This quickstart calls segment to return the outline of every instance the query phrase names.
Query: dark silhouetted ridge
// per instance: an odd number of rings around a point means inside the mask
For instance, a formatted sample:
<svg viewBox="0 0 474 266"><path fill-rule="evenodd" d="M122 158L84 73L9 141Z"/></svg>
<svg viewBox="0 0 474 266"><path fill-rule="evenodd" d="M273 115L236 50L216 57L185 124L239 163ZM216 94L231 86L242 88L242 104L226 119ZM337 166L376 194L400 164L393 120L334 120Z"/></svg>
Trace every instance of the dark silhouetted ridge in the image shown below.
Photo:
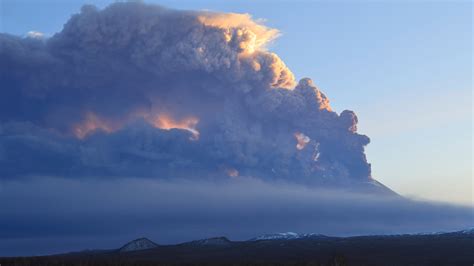
<svg viewBox="0 0 474 266"><path fill-rule="evenodd" d="M159 245L150 240L146 238L141 238L134 240L127 243L125 245L118 249L119 252L128 252L141 250L145 250L155 248L159 246Z"/></svg>

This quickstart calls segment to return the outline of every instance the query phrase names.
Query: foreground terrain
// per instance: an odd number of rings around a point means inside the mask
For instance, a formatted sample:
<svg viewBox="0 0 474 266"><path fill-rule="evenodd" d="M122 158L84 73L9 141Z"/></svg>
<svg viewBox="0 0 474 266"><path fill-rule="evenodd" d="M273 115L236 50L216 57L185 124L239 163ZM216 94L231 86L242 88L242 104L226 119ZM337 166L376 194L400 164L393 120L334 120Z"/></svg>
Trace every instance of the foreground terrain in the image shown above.
<svg viewBox="0 0 474 266"><path fill-rule="evenodd" d="M133 265L474 265L474 230L467 230L458 232L446 233L407 235L340 237L331 237L313 234L301 235L290 233L268 235L245 241L231 241L224 237L213 238L194 241L176 245L158 245L145 238L134 240L118 249L80 252L48 256L34 257L0 258L0 265Z"/></svg>

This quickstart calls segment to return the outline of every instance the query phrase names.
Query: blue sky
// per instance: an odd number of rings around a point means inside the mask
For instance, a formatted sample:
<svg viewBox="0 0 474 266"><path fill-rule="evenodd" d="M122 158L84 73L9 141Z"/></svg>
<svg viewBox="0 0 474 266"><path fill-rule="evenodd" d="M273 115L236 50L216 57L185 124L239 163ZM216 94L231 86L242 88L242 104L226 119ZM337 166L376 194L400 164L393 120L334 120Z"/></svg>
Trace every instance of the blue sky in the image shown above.
<svg viewBox="0 0 474 266"><path fill-rule="evenodd" d="M251 13L253 17L266 19L268 26L279 29L282 34L269 48L281 57L298 78L310 77L328 96L334 109L339 112L348 109L356 111L359 118L359 132L370 136L371 142L367 148L368 161L372 163L374 177L401 194L419 198L462 203L472 203L472 43L472 4L467 2L378 2L265 1L148 1L179 9L207 9L219 11ZM32 30L51 35L60 30L72 13L77 13L83 3L93 3L101 8L111 1L21 1L3 0L1 4L0 31L22 36Z"/></svg>

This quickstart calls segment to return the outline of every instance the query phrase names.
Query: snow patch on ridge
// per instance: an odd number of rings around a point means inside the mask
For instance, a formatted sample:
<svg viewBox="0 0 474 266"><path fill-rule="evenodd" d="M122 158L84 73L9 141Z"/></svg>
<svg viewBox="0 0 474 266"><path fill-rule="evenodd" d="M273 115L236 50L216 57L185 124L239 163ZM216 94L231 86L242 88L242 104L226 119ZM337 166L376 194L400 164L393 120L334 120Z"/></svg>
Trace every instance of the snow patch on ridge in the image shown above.
<svg viewBox="0 0 474 266"><path fill-rule="evenodd" d="M129 242L123 246L117 251L122 252L128 252L142 250L151 249L159 246L157 244L146 238L140 238Z"/></svg>
<svg viewBox="0 0 474 266"><path fill-rule="evenodd" d="M294 239L309 238L322 237L326 237L326 236L319 234L309 233L311 234L300 234L292 232L286 232L282 233L267 234L254 238L250 239L249 241L269 240L289 240Z"/></svg>
<svg viewBox="0 0 474 266"><path fill-rule="evenodd" d="M192 241L187 243L183 243L186 245L190 245L207 246L225 246L231 244L231 242L228 238L224 237L213 237L215 238L210 238Z"/></svg>

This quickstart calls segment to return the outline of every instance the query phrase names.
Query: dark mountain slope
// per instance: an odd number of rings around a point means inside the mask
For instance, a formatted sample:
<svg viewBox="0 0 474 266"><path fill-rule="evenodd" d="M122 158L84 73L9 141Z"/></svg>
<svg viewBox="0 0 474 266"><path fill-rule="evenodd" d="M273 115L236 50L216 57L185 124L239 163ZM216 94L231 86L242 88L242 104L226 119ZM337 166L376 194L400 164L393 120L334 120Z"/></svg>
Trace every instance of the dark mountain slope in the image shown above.
<svg viewBox="0 0 474 266"><path fill-rule="evenodd" d="M1 265L170 265L418 265L472 265L474 261L474 235L471 230L451 233L407 235L346 237L306 237L287 239L236 241L230 241L224 237L193 241L177 245L164 245L149 249L133 251L124 253L116 250L99 253L76 253L42 257L20 258L6 258L0 259Z"/></svg>

